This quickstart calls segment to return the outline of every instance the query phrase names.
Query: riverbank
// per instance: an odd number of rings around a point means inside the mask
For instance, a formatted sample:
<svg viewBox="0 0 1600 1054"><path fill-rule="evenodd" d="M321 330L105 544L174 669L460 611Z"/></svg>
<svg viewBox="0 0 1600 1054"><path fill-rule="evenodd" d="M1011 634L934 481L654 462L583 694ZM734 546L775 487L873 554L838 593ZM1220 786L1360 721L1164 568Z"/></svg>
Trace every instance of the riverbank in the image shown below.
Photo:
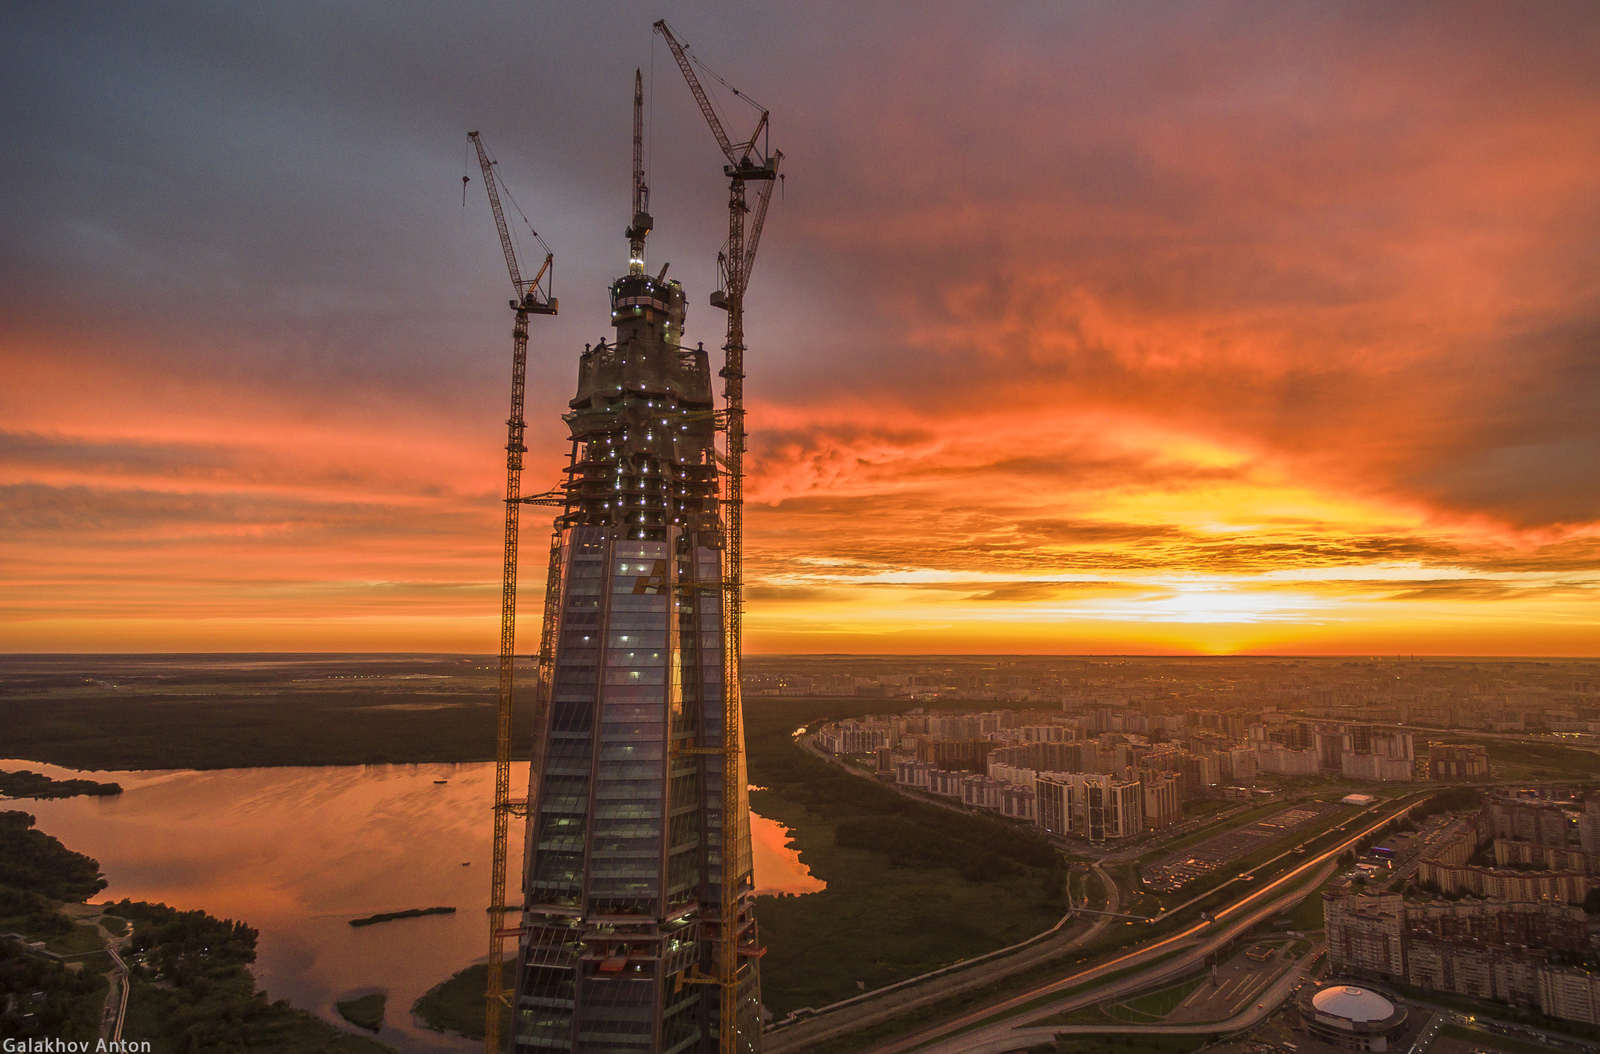
<svg viewBox="0 0 1600 1054"><path fill-rule="evenodd" d="M492 856L487 819L494 765L472 766L396 766L178 771L117 771L124 793L112 798L76 798L23 802L42 827L99 861L116 896L247 921L260 931L252 971L271 1001L287 1000L337 1028L349 1028L336 1006L372 992L384 992L389 1009L376 1039L403 1054L467 1054L472 1045L433 1033L414 1022L408 1008L439 979L483 955L482 906L488 895L487 866ZM352 927L349 920L423 905L458 905L457 914L421 916L374 926ZM43 766L54 778L71 778L82 773Z"/></svg>
<svg viewBox="0 0 1600 1054"><path fill-rule="evenodd" d="M125 900L92 906L83 902L104 888L97 861L67 848L59 839L37 829L29 813L0 812L0 858L7 862L0 874L0 933L16 933L21 940L0 938L0 1007L11 1008L0 1017L7 1038L94 1041L119 1036L128 1041L149 1041L157 1054L198 1049L246 1048L265 1054L394 1054L391 1047L346 1033L285 1001L270 1002L257 988L249 967L255 961L258 932L244 923L219 919L202 911L179 912L165 905ZM115 953L129 964L126 979L113 966ZM129 984L126 1001L111 985Z"/></svg>
<svg viewBox="0 0 1600 1054"><path fill-rule="evenodd" d="M153 664L148 676L122 669L113 685L22 684L0 699L0 723L19 716L16 752L101 770L156 765L227 771L165 774L165 795L188 794L181 828L238 848L225 859L249 860L267 846L291 859L268 862L280 890L324 873L327 853L371 867L374 875L417 877L400 849L415 844L418 827L448 829L460 848L429 854L474 877L462 892L392 889L389 904L477 903L479 867L460 868L462 861L488 862L483 806L490 790L453 770L369 769L362 779L409 780L403 800L354 799L314 769L234 768L486 756L492 746L493 672L479 659L401 657L365 660L292 657L274 667L229 661L173 679L171 665ZM1064 911L1062 861L1027 828L996 818L955 814L838 772L795 747L789 735L799 724L909 707L907 700L755 698L746 705L747 748L755 809L787 827L814 879L828 883L825 891L757 898L756 913L767 954L762 963L764 1001L779 1016L802 1006L821 1005L1010 944L1051 927ZM362 973L375 961L419 961L400 947L356 947L317 929L314 942L297 935L326 920L351 934L457 925L446 917L417 920L400 927L349 928L348 919L384 906L383 900L358 903L343 884L300 905L274 905L269 935L295 937L295 947L271 946L263 983L311 1000L325 1017L354 988L380 982ZM407 1006L436 983L483 954L474 926L450 955L434 948L434 972L390 993L391 1006ZM107 841L145 857L148 847L128 847L106 813L79 813L83 822L97 824ZM223 814L267 808L271 825L241 832ZM249 890L257 875L244 870L243 886L192 891L197 905ZM239 913L262 918L258 895ZM278 811L285 794L299 801L295 810ZM320 975L312 988L304 978L311 963ZM337 958L313 950L341 944Z"/></svg>
<svg viewBox="0 0 1600 1054"><path fill-rule="evenodd" d="M751 781L762 789L751 792L752 808L790 828L804 863L828 888L802 897L758 897L755 910L763 946L762 991L767 1006L778 1018L805 1006L821 1006L1025 939L1054 925L1064 912L1065 866L1059 855L1028 828L991 817L960 814L908 799L876 784L839 771L795 745L791 734L802 725L896 708L882 699L767 699L746 708L746 738Z"/></svg>

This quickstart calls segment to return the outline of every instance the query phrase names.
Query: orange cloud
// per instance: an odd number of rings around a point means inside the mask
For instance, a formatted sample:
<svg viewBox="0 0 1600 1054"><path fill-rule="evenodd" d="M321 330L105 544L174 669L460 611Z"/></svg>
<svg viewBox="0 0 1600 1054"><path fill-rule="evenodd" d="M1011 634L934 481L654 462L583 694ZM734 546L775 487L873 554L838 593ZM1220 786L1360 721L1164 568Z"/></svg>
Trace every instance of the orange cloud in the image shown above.
<svg viewBox="0 0 1600 1054"><path fill-rule="evenodd" d="M914 20L871 9L849 14L850 30L784 10L752 16L734 53L764 57L749 73L778 113L790 179L770 218L750 314L749 645L753 650L1600 653L1600 414L1600 73L1600 15L1584 4L1398 11L1388 6L1282 4L1265 14L1219 3L1158 15L1112 4L1002 13L951 5ZM217 81L199 41L233 15L218 13L181 39L156 26L98 28L130 62L89 61L81 35L39 13L29 29L64 58L22 71L35 80L6 130L21 144L60 128L62 179L12 165L0 308L0 648L492 650L498 590L506 343L505 281L482 209L460 210L456 151L434 141L480 114L440 110L439 91L488 53L522 69L521 44L466 19L455 45L414 54L377 26L351 54L403 55L407 84L365 66L327 72L295 29L272 37L280 61ZM638 58L571 43L620 31L621 13L554 25L563 47L538 68L551 113L499 112L531 144L520 162L561 259L563 314L536 334L530 385L529 489L551 485L566 453L562 413L581 345L605 332L604 284L621 260L617 208L625 183L625 93L601 99L592 86ZM722 228L708 137L662 91L653 244L702 302ZM78 80L115 92L118 77L144 88L88 120ZM715 346L721 316L695 307L689 335ZM154 34L172 51L158 62L134 46ZM530 511L524 545L542 549L544 529ZM538 612L535 574L522 610Z"/></svg>

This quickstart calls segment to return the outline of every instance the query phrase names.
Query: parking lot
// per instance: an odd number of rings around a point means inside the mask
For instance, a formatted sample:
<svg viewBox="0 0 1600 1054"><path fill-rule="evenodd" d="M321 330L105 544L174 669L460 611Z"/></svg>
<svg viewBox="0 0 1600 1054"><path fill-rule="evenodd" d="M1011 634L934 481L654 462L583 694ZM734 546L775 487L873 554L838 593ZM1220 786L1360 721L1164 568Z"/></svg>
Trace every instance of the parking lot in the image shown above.
<svg viewBox="0 0 1600 1054"><path fill-rule="evenodd" d="M1158 892L1174 892L1195 879L1244 856L1286 835L1310 825L1322 817L1344 806L1336 802L1306 802L1168 855L1142 869L1144 881L1149 889Z"/></svg>

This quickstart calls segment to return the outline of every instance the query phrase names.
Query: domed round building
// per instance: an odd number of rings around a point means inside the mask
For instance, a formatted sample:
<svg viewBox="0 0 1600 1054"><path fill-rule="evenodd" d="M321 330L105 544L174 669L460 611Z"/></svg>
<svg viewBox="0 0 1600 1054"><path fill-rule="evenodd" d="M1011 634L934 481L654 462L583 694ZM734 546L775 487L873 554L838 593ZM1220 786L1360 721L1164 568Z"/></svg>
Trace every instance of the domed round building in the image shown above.
<svg viewBox="0 0 1600 1054"><path fill-rule="evenodd" d="M1303 989L1299 999L1302 1017L1310 1033L1326 1042L1347 1050L1383 1053L1391 1049L1391 1044L1404 1030L1408 1013L1403 1004L1371 988L1344 981L1327 981Z"/></svg>

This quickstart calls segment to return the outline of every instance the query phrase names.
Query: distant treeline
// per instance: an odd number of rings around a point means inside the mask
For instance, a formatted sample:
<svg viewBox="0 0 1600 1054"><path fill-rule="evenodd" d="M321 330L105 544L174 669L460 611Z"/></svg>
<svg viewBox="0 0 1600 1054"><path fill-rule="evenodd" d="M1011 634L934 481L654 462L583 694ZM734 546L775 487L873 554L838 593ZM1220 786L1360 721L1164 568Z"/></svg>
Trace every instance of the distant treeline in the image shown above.
<svg viewBox="0 0 1600 1054"><path fill-rule="evenodd" d="M111 796L121 794L123 789L118 783L105 783L84 779L57 780L47 775L26 770L15 772L0 770L0 795L15 798L48 799L64 798L76 796Z"/></svg>
<svg viewBox="0 0 1600 1054"><path fill-rule="evenodd" d="M456 690L418 688L408 685L317 691L285 684L281 691L265 688L257 695L108 697L38 700L0 698L0 727L7 731L7 752L13 756L80 769L115 770L472 762L494 760L496 705L494 692L469 683ZM530 691L519 690L513 717L513 742L528 742L532 734Z"/></svg>
<svg viewBox="0 0 1600 1054"><path fill-rule="evenodd" d="M349 925L353 927L361 927L383 922L401 919L444 914L452 914L456 912L456 907L443 906L405 910L401 911L375 914L371 916L349 920Z"/></svg>

